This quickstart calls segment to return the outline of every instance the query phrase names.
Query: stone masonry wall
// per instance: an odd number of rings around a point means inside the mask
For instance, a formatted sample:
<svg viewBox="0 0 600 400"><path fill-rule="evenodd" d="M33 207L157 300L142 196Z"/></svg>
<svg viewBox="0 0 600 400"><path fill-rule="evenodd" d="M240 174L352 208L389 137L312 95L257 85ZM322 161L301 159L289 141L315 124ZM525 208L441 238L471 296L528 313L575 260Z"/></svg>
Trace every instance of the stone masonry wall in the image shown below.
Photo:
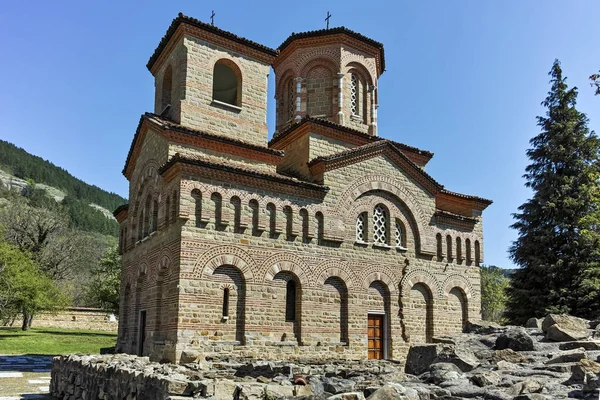
<svg viewBox="0 0 600 400"><path fill-rule="evenodd" d="M34 327L48 327L57 328L78 329L102 331L117 331L118 323L116 319L111 320L111 316L103 310L99 309L84 309L72 308L57 313L56 315L44 313L35 316L33 323Z"/></svg>
<svg viewBox="0 0 600 400"><path fill-rule="evenodd" d="M217 134L254 144L266 146L267 142L268 129L266 121L267 93L267 82L270 66L254 60L237 53L190 36L186 36L183 40L187 58L186 85L185 95L181 101L181 124L210 133ZM241 109L232 108L214 103L212 98L213 76L213 70L215 63L223 58L235 64L240 71L242 80Z"/></svg>
<svg viewBox="0 0 600 400"><path fill-rule="evenodd" d="M158 282L156 262L160 262L160 248L153 247L172 235L171 249L176 250L177 232L181 229L181 245L178 274L170 283L174 318L169 324L169 355L160 350L160 341L145 342L143 352L157 359L164 357L178 359L184 352L199 350L205 353L227 352L231 354L296 358L300 355L354 359L365 358L367 349L366 324L368 312L385 313L387 357L402 358L408 344L429 341L433 335L460 331L466 319L479 316L479 272L473 261L438 259L430 253L436 249L436 232L478 241L477 230L465 232L447 227L442 231L428 223L426 216L434 214L435 206L432 196L387 159L379 157L328 172L324 178L331 191L322 202L273 192L254 195L251 187L233 185L226 189L224 183L196 177L184 178L179 185L178 218L184 225L170 225L167 231L159 222L159 230L137 246L126 260L126 268L134 295L129 299L128 335L121 335L124 351L137 352L137 313L146 308L149 322L157 312L156 287L145 282ZM364 244L355 242L355 222L357 215L366 211L370 222L375 204L383 204L389 212L389 221L399 220L406 229L405 248L396 248L391 229L386 247L373 246L369 231ZM296 321L286 322L286 282L291 279L297 282ZM228 290L228 316L223 318L224 289ZM202 208L196 208L192 190L201 193ZM320 230L315 214L320 211L324 214L324 227ZM147 322L147 341L156 334ZM258 202L259 213L253 216L252 199ZM266 205L270 202L276 205L274 218ZM147 289L138 293L133 290L134 282ZM216 214L228 221L227 225L217 224ZM300 210L306 210L307 219L302 222ZM139 252L146 248L153 253L144 256ZM230 201L235 196L241 199L240 204ZM214 193L219 193L219 202L215 200ZM292 213L283 211L288 206Z"/></svg>

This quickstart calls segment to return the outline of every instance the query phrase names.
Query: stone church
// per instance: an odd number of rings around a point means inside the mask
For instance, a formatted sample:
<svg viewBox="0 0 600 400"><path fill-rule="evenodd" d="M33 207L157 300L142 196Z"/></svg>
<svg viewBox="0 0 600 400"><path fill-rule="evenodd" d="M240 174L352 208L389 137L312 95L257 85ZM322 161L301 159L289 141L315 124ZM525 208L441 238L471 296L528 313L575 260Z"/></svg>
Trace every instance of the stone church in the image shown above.
<svg viewBox="0 0 600 400"><path fill-rule="evenodd" d="M482 212L492 201L447 190L425 171L433 153L381 137L377 127L378 79L385 69L383 44L343 27L292 34L275 50L179 13L146 65L155 79L155 111L141 116L123 171L130 184L129 203L114 211L121 228L120 248L123 260L117 351L150 356L152 360L178 362L193 355L227 354L268 358L403 359L410 344L428 342L433 336L461 331L467 320L480 318L480 279L478 266L483 260ZM267 123L267 82L271 67L275 72L276 128L270 141Z"/></svg>

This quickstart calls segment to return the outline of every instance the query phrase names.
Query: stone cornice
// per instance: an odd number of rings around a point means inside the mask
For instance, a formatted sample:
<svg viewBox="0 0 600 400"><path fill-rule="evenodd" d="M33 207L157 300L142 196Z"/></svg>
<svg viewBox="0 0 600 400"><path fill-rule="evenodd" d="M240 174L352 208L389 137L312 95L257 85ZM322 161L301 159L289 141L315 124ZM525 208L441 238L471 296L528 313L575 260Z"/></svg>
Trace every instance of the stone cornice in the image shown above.
<svg viewBox="0 0 600 400"><path fill-rule="evenodd" d="M169 53L172 48L179 38L186 34L199 38L221 46L228 49L245 55L267 64L271 64L277 55L278 51L234 34L180 13L173 21L162 39L147 63L147 67L150 72L154 74L159 70L165 55Z"/></svg>
<svg viewBox="0 0 600 400"><path fill-rule="evenodd" d="M315 177L325 172L361 162L376 157L383 156L387 157L429 192L433 195L437 195L444 187L436 181L411 160L391 142L386 140L383 140L378 142L372 143L338 153L325 157L319 157L309 162L308 165L311 172Z"/></svg>
<svg viewBox="0 0 600 400"><path fill-rule="evenodd" d="M369 143L385 141L391 142L405 154L411 161L420 166L424 166L435 155L431 152L401 143L382 138L383 137L373 136L357 130L322 119L306 116L301 121L274 135L269 144L269 148L279 149L283 149L289 144L306 134L310 133L314 133L347 143L356 146L361 146Z"/></svg>
<svg viewBox="0 0 600 400"><path fill-rule="evenodd" d="M472 230L476 223L478 222L477 219L468 217L450 212L437 209L434 215L436 220L436 224L440 224L449 225L461 229Z"/></svg>
<svg viewBox="0 0 600 400"><path fill-rule="evenodd" d="M113 213L113 215L116 219L118 223L121 223L127 219L128 214L129 204L125 204L118 207L117 208Z"/></svg>
<svg viewBox="0 0 600 400"><path fill-rule="evenodd" d="M342 27L298 33L292 33L278 48L280 54L273 63L273 67L275 67L290 54L294 52L296 48L303 47L311 47L334 44L347 44L365 53L373 55L376 60L378 77L385 71L385 60L383 44L342 26Z"/></svg>
<svg viewBox="0 0 600 400"><path fill-rule="evenodd" d="M169 161L159 168L159 174L162 175L167 182L182 172L187 172L220 181L227 182L236 182L253 187L269 189L276 192L287 193L304 197L321 198L329 191L328 187L322 185L304 181L276 173L269 173L218 163L197 158L189 158L176 154Z"/></svg>
<svg viewBox="0 0 600 400"><path fill-rule="evenodd" d="M152 113L145 113L140 119L123 171L123 173L129 180L133 169L147 130L151 126L155 128L157 132L167 140L173 142L211 150L267 163L276 166L283 156L283 152L281 151L248 143L242 141L208 133L183 126L164 119Z"/></svg>

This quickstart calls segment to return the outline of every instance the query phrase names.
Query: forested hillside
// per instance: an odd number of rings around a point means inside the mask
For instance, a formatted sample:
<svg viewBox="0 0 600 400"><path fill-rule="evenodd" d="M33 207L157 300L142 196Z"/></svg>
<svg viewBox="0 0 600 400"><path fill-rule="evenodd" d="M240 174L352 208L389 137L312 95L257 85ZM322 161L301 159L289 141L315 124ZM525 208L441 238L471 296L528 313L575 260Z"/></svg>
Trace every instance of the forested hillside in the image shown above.
<svg viewBox="0 0 600 400"><path fill-rule="evenodd" d="M65 170L42 158L31 154L20 148L6 141L0 140L0 168L17 177L23 179L30 179L38 183L41 183L61 189L77 200L81 200L87 203L92 203L97 204L109 210L114 210L119 206L128 201L115 193L110 193L94 185L90 185L75 177Z"/></svg>

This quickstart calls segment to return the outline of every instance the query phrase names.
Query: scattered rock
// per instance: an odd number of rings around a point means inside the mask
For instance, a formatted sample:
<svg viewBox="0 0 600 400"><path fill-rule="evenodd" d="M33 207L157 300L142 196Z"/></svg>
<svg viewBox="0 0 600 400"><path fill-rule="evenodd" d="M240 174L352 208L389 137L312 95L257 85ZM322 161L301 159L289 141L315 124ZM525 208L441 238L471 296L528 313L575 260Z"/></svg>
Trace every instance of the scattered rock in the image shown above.
<svg viewBox="0 0 600 400"><path fill-rule="evenodd" d="M198 351L188 350L186 350L182 352L180 362L181 364L194 363L203 360L202 354Z"/></svg>
<svg viewBox="0 0 600 400"><path fill-rule="evenodd" d="M560 326L565 329L577 331L582 330L588 330L588 321L584 319L564 314L548 314L544 319L542 323L542 330L546 333L551 326L556 324Z"/></svg>
<svg viewBox="0 0 600 400"><path fill-rule="evenodd" d="M329 400L365 400L365 398L362 392L354 392L350 393L346 393L334 395L327 398Z"/></svg>
<svg viewBox="0 0 600 400"><path fill-rule="evenodd" d="M559 345L559 350L570 350L580 348L590 351L596 351L600 350L600 341L575 341L573 342L564 342Z"/></svg>
<svg viewBox="0 0 600 400"><path fill-rule="evenodd" d="M265 390L265 395L267 399L276 399L286 397L294 397L294 386L284 386L277 384L270 383L266 385Z"/></svg>
<svg viewBox="0 0 600 400"><path fill-rule="evenodd" d="M572 370L572 374L568 381L571 383L584 383L587 374L600 374L600 363L592 361L588 359L582 359L574 366Z"/></svg>
<svg viewBox="0 0 600 400"><path fill-rule="evenodd" d="M509 393L515 396L523 394L539 393L543 390L543 386L540 382L536 380L531 379L529 380L525 380L517 383L513 385L509 388Z"/></svg>
<svg viewBox="0 0 600 400"><path fill-rule="evenodd" d="M419 375L428 370L431 364L445 362L454 364L464 372L469 371L477 367L479 363L471 351L463 348L457 348L456 346L447 344L428 344L424 345L414 345L410 347L406 360L405 371L410 374Z"/></svg>
<svg viewBox="0 0 600 400"><path fill-rule="evenodd" d="M547 361L546 364L568 363L577 362L583 359L587 359L587 354L583 348L573 350L569 351L566 351L559 353L554 357Z"/></svg>
<svg viewBox="0 0 600 400"><path fill-rule="evenodd" d="M485 321L468 321L465 327L465 332L467 333L486 334L490 334L499 332L503 330L503 327L497 323Z"/></svg>
<svg viewBox="0 0 600 400"><path fill-rule="evenodd" d="M581 340L589 338L589 333L587 329L582 329L576 330L562 327L562 325L555 324L548 327L546 331L546 338L553 341L558 342L568 342Z"/></svg>
<svg viewBox="0 0 600 400"><path fill-rule="evenodd" d="M324 391L330 393L337 394L355 391L354 390L356 383L355 381L347 379L333 378L323 378L323 385Z"/></svg>
<svg viewBox="0 0 600 400"><path fill-rule="evenodd" d="M495 348L498 350L508 349L507 348L517 351L534 351L534 345L533 340L529 334L522 328L511 328L504 333L500 335L496 341Z"/></svg>
<svg viewBox="0 0 600 400"><path fill-rule="evenodd" d="M542 329L542 319L535 318L531 318L526 322L525 327L530 328Z"/></svg>
<svg viewBox="0 0 600 400"><path fill-rule="evenodd" d="M443 382L445 382L459 379L463 376L462 372L456 365L449 363L435 363L430 366L429 375L428 381L438 385Z"/></svg>
<svg viewBox="0 0 600 400"><path fill-rule="evenodd" d="M405 387L399 384L393 383L388 383L379 389L369 396L367 400L420 400L418 392L414 389Z"/></svg>
<svg viewBox="0 0 600 400"><path fill-rule="evenodd" d="M500 380L500 376L497 372L491 371L480 373L474 375L471 379L476 385L480 387L491 386L495 386L499 384Z"/></svg>
<svg viewBox="0 0 600 400"><path fill-rule="evenodd" d="M496 362L500 361L504 361L515 364L527 362L527 358L511 349L507 348L508 349L496 350L492 356L492 360Z"/></svg>

